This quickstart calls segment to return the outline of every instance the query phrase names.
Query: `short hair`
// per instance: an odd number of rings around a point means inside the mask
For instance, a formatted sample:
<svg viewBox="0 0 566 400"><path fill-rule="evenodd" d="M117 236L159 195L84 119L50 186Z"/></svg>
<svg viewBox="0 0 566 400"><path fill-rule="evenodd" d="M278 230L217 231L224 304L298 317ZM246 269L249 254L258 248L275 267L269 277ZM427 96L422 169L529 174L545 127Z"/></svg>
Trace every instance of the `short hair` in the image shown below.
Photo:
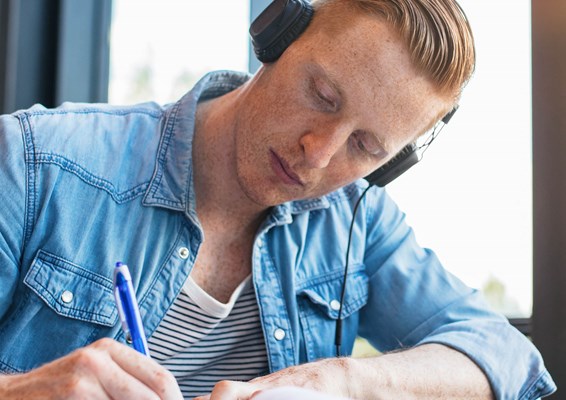
<svg viewBox="0 0 566 400"><path fill-rule="evenodd" d="M363 11L380 17L393 26L405 41L408 46L411 59L415 67L429 77L442 93L450 94L458 98L461 92L473 74L475 67L475 49L473 36L469 22L463 10L455 0L313 0L315 10L330 7L339 3L353 6Z"/></svg>

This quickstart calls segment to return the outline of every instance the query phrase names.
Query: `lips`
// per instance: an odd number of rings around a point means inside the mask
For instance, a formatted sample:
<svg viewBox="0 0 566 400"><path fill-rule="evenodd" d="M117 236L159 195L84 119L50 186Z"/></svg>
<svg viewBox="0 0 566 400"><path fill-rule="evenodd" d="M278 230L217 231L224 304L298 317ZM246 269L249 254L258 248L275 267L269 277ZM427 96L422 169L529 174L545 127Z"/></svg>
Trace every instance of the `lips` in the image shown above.
<svg viewBox="0 0 566 400"><path fill-rule="evenodd" d="M272 169L279 179L285 183L291 185L296 185L303 186L304 184L300 178L291 168L288 163L277 154L274 150L270 149L270 156Z"/></svg>

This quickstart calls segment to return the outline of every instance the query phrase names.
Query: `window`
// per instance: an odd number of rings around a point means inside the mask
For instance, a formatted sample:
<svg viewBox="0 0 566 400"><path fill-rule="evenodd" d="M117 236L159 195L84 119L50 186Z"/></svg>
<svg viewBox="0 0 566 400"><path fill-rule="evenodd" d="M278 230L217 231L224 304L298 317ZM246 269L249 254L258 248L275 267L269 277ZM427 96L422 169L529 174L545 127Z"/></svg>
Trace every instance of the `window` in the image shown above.
<svg viewBox="0 0 566 400"><path fill-rule="evenodd" d="M471 22L476 41L477 65L475 74L465 90L460 103L460 108L440 136L427 151L421 163L388 187L389 192L406 213L408 222L414 227L420 244L434 249L445 266L472 287L482 288L493 307L510 317L530 317L532 306L532 203L531 116L531 74L530 2L526 0L493 0L489 1L461 0L460 2Z"/></svg>
<svg viewBox="0 0 566 400"><path fill-rule="evenodd" d="M115 104L128 104L143 101L156 101L161 103L174 102L193 86L199 78L207 72L216 69L229 69L246 71L248 63L249 0L114 0L111 36L109 102Z"/></svg>

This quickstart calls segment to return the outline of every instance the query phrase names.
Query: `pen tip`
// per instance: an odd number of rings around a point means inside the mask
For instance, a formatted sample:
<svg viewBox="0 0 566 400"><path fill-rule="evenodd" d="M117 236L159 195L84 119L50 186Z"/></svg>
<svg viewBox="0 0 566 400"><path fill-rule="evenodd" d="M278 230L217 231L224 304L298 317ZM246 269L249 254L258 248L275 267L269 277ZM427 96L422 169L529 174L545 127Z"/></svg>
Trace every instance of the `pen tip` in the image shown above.
<svg viewBox="0 0 566 400"><path fill-rule="evenodd" d="M117 261L115 265L116 267L120 267L124 264L120 261L119 261L118 262Z"/></svg>

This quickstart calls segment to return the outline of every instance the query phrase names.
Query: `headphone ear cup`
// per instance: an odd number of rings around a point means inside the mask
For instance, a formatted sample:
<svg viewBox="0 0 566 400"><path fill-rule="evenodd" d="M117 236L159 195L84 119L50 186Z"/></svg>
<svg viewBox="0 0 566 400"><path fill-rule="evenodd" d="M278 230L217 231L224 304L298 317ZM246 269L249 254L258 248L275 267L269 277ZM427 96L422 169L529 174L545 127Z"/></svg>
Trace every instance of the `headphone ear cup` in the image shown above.
<svg viewBox="0 0 566 400"><path fill-rule="evenodd" d="M410 143L402 149L390 160L382 166L365 177L370 185L375 185L382 187L388 184L419 162L419 156L417 152L418 148L415 143Z"/></svg>
<svg viewBox="0 0 566 400"><path fill-rule="evenodd" d="M266 63L276 61L292 42L299 37L309 24L312 18L314 12L312 6L304 0L275 0L256 18L250 27L250 33L255 54L259 61Z"/></svg>

